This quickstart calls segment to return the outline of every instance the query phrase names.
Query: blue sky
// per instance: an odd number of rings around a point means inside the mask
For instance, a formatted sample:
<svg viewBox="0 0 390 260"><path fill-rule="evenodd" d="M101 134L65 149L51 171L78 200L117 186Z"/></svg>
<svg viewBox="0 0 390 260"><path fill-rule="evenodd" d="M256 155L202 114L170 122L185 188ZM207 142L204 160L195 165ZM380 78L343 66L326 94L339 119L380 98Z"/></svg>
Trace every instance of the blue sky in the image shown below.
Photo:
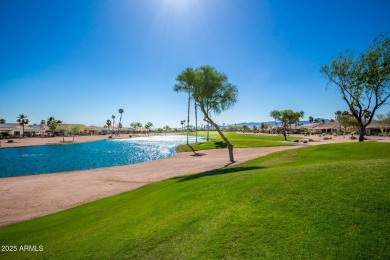
<svg viewBox="0 0 390 260"><path fill-rule="evenodd" d="M390 0L349 1L343 0L314 1L310 0L138 0L0 0L0 117L14 123L18 114L25 113L33 124L52 116L66 123L79 123L102 126L113 114L118 115L118 108L124 108L123 123L127 127L132 121L153 122L158 128L167 124L173 127L180 127L180 120L186 119L186 95L173 92L176 76L187 67L210 65L227 74L230 82L239 88L238 102L233 108L214 118L219 124L270 120L269 113L275 109L305 110L305 117L334 118L334 111L347 109L335 87L329 85L319 72L320 65L328 63L344 49L353 49L359 52L367 48L377 34L390 31ZM390 110L388 106L379 111L383 113Z"/></svg>

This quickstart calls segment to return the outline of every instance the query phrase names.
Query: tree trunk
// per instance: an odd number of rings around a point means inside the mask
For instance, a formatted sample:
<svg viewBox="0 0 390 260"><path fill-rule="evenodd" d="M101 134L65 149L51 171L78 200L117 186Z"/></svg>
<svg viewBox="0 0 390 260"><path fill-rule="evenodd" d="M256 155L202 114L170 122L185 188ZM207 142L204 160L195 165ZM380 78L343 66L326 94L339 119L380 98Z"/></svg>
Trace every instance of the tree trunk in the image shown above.
<svg viewBox="0 0 390 260"><path fill-rule="evenodd" d="M208 142L210 138L209 137L209 133L210 129L208 128L210 128L210 124L208 122L207 127L207 140Z"/></svg>
<svg viewBox="0 0 390 260"><path fill-rule="evenodd" d="M205 118L204 121L205 121L210 124L214 126L221 137L226 144L228 149L229 155L229 159L231 163L235 162L234 159L233 150L233 146L229 141L224 135L217 124L209 118L209 117L201 105L201 109L204 114Z"/></svg>
<svg viewBox="0 0 390 260"><path fill-rule="evenodd" d="M196 143L198 143L198 132L197 117L197 105L195 101L195 118L196 130L195 128L196 136Z"/></svg>
<svg viewBox="0 0 390 260"><path fill-rule="evenodd" d="M362 124L358 127L360 128L359 141L360 142L364 142L364 138L366 127L364 124Z"/></svg>
<svg viewBox="0 0 390 260"><path fill-rule="evenodd" d="M287 134L285 130L282 130L282 133L284 137L285 141L287 141Z"/></svg>
<svg viewBox="0 0 390 260"><path fill-rule="evenodd" d="M231 163L235 162L234 159L233 150L233 146L223 134L218 125L213 122L213 121L209 119L211 124L214 126L221 137L226 144L228 149L229 155L229 159Z"/></svg>
<svg viewBox="0 0 390 260"><path fill-rule="evenodd" d="M190 112L190 99L191 95L190 97L191 92L189 90L188 92L188 109L187 124L187 146L189 143L189 128Z"/></svg>

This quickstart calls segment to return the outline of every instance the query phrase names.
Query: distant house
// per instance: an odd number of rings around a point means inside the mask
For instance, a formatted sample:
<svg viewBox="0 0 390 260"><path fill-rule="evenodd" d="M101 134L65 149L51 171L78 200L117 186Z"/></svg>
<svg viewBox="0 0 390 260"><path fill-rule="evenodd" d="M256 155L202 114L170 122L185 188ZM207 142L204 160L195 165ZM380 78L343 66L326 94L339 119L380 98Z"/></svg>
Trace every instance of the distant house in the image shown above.
<svg viewBox="0 0 390 260"><path fill-rule="evenodd" d="M330 122L326 124L320 123L308 129L311 133L335 133L339 132L340 128L340 126L339 122ZM373 120L366 128L366 134L371 135L376 135L381 134L385 132L390 134L390 125L387 125L382 123L378 121ZM351 132L359 130L355 127L351 126L346 128L347 132ZM341 127L341 131L344 131L344 127L342 125Z"/></svg>
<svg viewBox="0 0 390 260"><path fill-rule="evenodd" d="M390 125L385 124L379 121L372 121L366 128L366 133L370 135L376 135L383 134L385 133L390 134Z"/></svg>
<svg viewBox="0 0 390 260"><path fill-rule="evenodd" d="M8 123L4 124L0 124L0 132L4 132L11 136L16 137L20 137L23 133L23 127L17 123ZM43 136L48 129L46 125L36 125L30 126L26 125L24 128L24 135L27 136Z"/></svg>

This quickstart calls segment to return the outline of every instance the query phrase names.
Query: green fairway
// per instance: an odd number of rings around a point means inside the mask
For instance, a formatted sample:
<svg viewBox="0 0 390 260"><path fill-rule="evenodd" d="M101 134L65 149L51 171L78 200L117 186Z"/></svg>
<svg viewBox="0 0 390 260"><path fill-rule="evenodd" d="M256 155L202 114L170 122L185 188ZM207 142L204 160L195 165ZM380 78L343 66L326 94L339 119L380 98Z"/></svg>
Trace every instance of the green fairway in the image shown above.
<svg viewBox="0 0 390 260"><path fill-rule="evenodd" d="M175 178L142 187L135 190L41 218L0 228L0 244L19 247L23 245L43 245L43 252L0 252L0 259L44 258L49 259L134 259L201 259L234 258L238 259L287 258L323 259L327 258L350 259L390 259L390 193L390 144L369 142L320 145L279 152L232 167Z"/></svg>
<svg viewBox="0 0 390 260"><path fill-rule="evenodd" d="M228 132L224 132L224 134L235 148L261 147L284 146L289 145L284 142L284 136L265 135L243 134L234 133ZM204 141L197 143L193 143L189 145L196 151L203 150L221 148L226 148L226 144L222 140L217 132L210 132L210 141ZM189 152L193 150L187 145L183 145L178 147L178 152ZM199 132L198 135L206 140L206 132ZM294 137L294 138L288 136L288 140L291 141L299 138ZM194 134L190 135L194 137Z"/></svg>

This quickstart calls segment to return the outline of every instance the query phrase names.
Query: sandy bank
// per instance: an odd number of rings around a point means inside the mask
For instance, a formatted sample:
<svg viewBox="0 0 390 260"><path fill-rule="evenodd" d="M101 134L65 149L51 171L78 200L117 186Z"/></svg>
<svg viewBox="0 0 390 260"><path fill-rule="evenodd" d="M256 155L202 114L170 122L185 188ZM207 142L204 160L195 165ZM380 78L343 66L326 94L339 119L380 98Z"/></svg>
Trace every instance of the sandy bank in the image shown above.
<svg viewBox="0 0 390 260"><path fill-rule="evenodd" d="M202 156L195 156L191 153L180 153L165 159L130 165L60 173L4 178L0 178L0 225L5 225L30 219L59 211L92 201L135 189L146 184L177 176L200 172L224 167L228 160L228 154L226 149L201 151ZM277 151L297 148L297 146L289 147L245 148L235 150L235 156L236 164Z"/></svg>

